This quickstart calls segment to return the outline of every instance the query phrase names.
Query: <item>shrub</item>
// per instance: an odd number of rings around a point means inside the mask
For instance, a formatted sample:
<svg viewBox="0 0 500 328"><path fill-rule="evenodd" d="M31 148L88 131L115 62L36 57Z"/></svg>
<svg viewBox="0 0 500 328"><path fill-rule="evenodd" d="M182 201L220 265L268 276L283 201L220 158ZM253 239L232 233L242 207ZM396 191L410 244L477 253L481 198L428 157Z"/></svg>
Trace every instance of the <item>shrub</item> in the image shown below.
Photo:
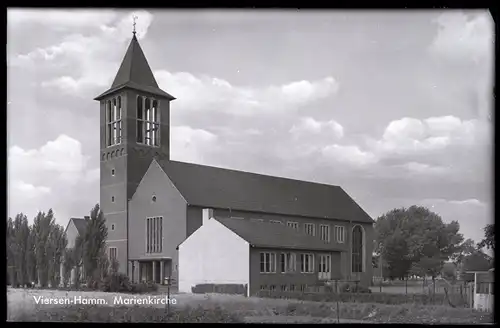
<svg viewBox="0 0 500 328"><path fill-rule="evenodd" d="M122 273L112 273L108 275L108 276L104 278L100 284L99 289L104 292L131 292L133 288L128 276Z"/></svg>
<svg viewBox="0 0 500 328"><path fill-rule="evenodd" d="M199 294L210 293L233 294L242 295L246 295L247 289L247 285L237 284L199 284L191 288L193 293Z"/></svg>
<svg viewBox="0 0 500 328"><path fill-rule="evenodd" d="M358 284L352 283L345 283L340 286L340 292L343 293L371 293L371 290L368 288Z"/></svg>
<svg viewBox="0 0 500 328"><path fill-rule="evenodd" d="M135 283L131 285L130 293L138 293L136 294L148 293L157 292L158 290L158 285L151 283Z"/></svg>

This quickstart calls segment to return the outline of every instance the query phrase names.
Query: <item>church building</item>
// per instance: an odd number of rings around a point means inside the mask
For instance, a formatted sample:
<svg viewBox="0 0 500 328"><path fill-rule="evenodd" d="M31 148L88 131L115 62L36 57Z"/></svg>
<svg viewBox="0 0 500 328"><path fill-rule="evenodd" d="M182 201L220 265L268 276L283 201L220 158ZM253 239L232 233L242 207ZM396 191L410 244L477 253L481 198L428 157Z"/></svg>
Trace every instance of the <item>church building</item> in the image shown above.
<svg viewBox="0 0 500 328"><path fill-rule="evenodd" d="M170 160L170 108L176 98L159 87L134 32L133 36L110 89L95 98L100 104L100 206L105 216L108 229L107 247L110 256L118 261L120 271L125 273L134 281L149 281L164 285L169 277L186 291L198 283L231 283L231 273L238 269L239 275L252 292L267 286L279 286L286 282L287 288L333 279L357 280L364 285L370 284L372 273L373 220L341 187L180 162ZM231 249L232 245L246 254L235 262L239 255Z"/></svg>

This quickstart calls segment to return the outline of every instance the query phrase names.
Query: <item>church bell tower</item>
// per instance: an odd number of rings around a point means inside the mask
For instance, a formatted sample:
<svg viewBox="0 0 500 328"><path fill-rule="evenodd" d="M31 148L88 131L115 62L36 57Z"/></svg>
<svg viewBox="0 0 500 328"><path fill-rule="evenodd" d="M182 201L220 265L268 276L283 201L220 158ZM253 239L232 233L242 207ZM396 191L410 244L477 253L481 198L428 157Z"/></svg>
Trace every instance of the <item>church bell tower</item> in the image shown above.
<svg viewBox="0 0 500 328"><path fill-rule="evenodd" d="M128 211L129 202L154 157L163 160L169 160L169 114L170 102L176 98L159 88L149 65L136 37L134 28L133 36L114 80L110 88L94 99L100 102L100 206L105 216L108 229L108 238L107 245L110 258L115 256L119 264L119 271L129 274L128 241L129 236L128 225L129 218Z"/></svg>

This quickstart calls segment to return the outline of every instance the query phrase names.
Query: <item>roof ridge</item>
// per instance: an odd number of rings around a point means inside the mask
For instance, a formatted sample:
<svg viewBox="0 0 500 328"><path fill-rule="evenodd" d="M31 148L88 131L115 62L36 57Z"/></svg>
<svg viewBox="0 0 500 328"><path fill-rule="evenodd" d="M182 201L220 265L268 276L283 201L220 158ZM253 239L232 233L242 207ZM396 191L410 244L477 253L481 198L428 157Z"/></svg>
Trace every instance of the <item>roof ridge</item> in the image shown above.
<svg viewBox="0 0 500 328"><path fill-rule="evenodd" d="M160 160L162 161L169 161L167 162L182 164L209 168L221 170L232 171L232 172L249 174L256 175L264 177L276 179L281 179L296 182L306 183L328 187L332 187L339 188L343 190L339 185L330 184L319 182L304 180L296 179L287 177L279 176L275 176L267 174L259 173L228 168L213 166L187 162L175 161L167 159Z"/></svg>
<svg viewBox="0 0 500 328"><path fill-rule="evenodd" d="M128 81L121 84L125 84L132 81L132 70L133 64L132 66L134 56L134 52L136 45L137 43L138 45L138 41L135 34L134 33L132 40L131 39L131 44L132 48L130 52L131 58L131 64L129 68L128 77Z"/></svg>

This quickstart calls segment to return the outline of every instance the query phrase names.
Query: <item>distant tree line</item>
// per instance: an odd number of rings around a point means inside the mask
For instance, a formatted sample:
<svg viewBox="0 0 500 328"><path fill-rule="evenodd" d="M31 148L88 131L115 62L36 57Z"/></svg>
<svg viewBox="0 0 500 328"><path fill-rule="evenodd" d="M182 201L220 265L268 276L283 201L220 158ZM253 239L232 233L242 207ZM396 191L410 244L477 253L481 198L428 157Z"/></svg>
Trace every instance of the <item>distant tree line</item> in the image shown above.
<svg viewBox="0 0 500 328"><path fill-rule="evenodd" d="M387 279L403 279L411 275L435 278L441 275L450 277L450 266L444 266L446 262L450 261L455 265L454 278L458 267L463 273L473 266L473 270L486 270L493 266L493 260L481 250L485 247L494 250L494 225L488 225L485 229L485 238L477 245L470 239L464 240L463 235L459 232L460 226L456 220L445 224L439 215L424 207L418 206L412 206L408 208L394 209L377 218L375 225L375 253L373 261L374 266L382 265L382 276Z"/></svg>
<svg viewBox="0 0 500 328"><path fill-rule="evenodd" d="M43 288L50 286L57 287L61 281L61 263L63 268L62 273L62 281L64 285L70 284L71 270L75 269L75 282L78 286L83 276L87 284L92 285L103 279L110 269L110 264L105 250L105 246L108 233L104 216L98 204L90 211L90 217L86 219L86 228L83 235L77 237L73 248L67 248L68 242L65 232L65 228L55 222L54 214L52 208L46 213L40 212L35 216L33 223L29 224L27 216L22 213L17 214L14 219L9 217L7 221L7 283L14 287L25 286L36 284Z"/></svg>

